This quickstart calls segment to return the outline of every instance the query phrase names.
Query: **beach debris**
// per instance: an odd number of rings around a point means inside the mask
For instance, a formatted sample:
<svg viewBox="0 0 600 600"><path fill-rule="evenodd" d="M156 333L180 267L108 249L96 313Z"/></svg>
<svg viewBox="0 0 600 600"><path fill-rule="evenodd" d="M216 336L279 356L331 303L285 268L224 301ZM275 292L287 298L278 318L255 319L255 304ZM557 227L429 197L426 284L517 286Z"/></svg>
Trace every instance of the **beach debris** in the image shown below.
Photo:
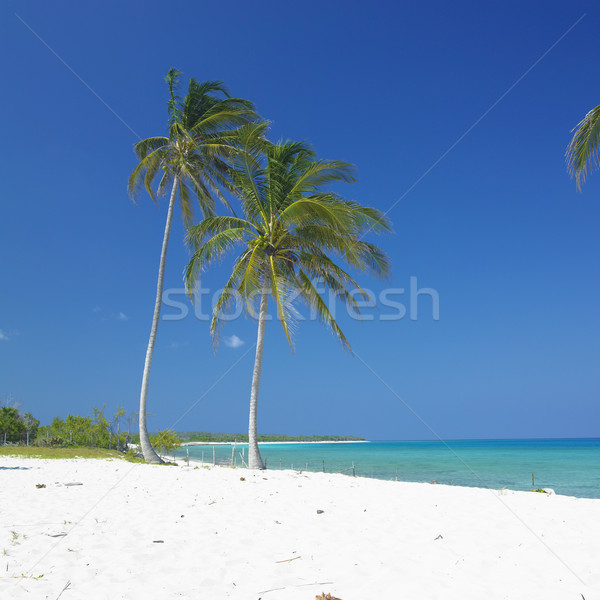
<svg viewBox="0 0 600 600"><path fill-rule="evenodd" d="M46 488L46 484L36 484L36 487L37 489Z"/></svg>
<svg viewBox="0 0 600 600"><path fill-rule="evenodd" d="M317 514L323 514L324 512L325 511L321 509L317 509Z"/></svg>
<svg viewBox="0 0 600 600"><path fill-rule="evenodd" d="M430 481L430 484L438 484L438 481L437 480L434 480Z"/></svg>
<svg viewBox="0 0 600 600"><path fill-rule="evenodd" d="M342 599L333 596L329 593L325 594L323 593L320 595L315 596L316 600L340 600Z"/></svg>
<svg viewBox="0 0 600 600"><path fill-rule="evenodd" d="M274 561L276 562L276 564L284 563L288 563L290 562L301 558L301 556L297 556L292 558L278 561Z"/></svg>
<svg viewBox="0 0 600 600"><path fill-rule="evenodd" d="M160 544L164 543L164 540L153 540L153 543L160 543Z"/></svg>
<svg viewBox="0 0 600 600"><path fill-rule="evenodd" d="M50 537L56 538L59 537L64 537L68 534L65 532L59 532L61 533L53 534L46 534Z"/></svg>
<svg viewBox="0 0 600 600"><path fill-rule="evenodd" d="M245 481L245 478L244 477L240 477L240 481Z"/></svg>
<svg viewBox="0 0 600 600"><path fill-rule="evenodd" d="M70 487L71 486L80 486L84 484L80 482L70 482L68 483L64 483L64 486Z"/></svg>
<svg viewBox="0 0 600 600"><path fill-rule="evenodd" d="M434 541L438 540L439 539L443 539L443 537L440 533L435 539L434 537Z"/></svg>

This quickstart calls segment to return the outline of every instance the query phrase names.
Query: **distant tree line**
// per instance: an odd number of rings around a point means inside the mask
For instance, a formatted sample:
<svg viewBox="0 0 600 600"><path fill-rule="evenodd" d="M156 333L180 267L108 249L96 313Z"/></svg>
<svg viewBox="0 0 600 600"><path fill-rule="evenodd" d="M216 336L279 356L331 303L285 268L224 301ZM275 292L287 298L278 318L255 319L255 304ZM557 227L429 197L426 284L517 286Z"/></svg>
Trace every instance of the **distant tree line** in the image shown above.
<svg viewBox="0 0 600 600"><path fill-rule="evenodd" d="M326 436L312 435L294 436L278 434L260 434L256 437L258 442L303 442L326 441L365 441L365 438L353 436L340 436L324 435ZM197 442L231 442L248 443L248 434L213 433L209 432L183 432L178 434L182 441Z"/></svg>

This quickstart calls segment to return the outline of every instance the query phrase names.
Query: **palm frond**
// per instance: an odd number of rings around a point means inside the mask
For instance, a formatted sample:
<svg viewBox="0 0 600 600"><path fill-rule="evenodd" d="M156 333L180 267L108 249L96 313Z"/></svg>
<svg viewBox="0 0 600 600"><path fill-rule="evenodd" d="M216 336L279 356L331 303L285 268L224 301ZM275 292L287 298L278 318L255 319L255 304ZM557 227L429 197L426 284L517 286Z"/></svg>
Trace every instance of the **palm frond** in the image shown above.
<svg viewBox="0 0 600 600"><path fill-rule="evenodd" d="M167 105L168 107L169 121L170 126L173 122L181 121L181 112L182 114L181 100L178 94L179 79L182 73L174 68L170 68L164 81L168 84L170 96Z"/></svg>
<svg viewBox="0 0 600 600"><path fill-rule="evenodd" d="M293 288L288 283L285 276L282 276L281 270L276 263L272 254L268 261L268 282L274 298L277 307L278 317L284 331L288 343L293 352L294 347L292 342L291 329L296 312L291 301Z"/></svg>
<svg viewBox="0 0 600 600"><path fill-rule="evenodd" d="M308 276L301 270L299 270L297 279L299 288L306 301L316 310L317 315L324 324L326 324L334 335L343 346L352 353L351 346L331 313L325 302L316 289Z"/></svg>
<svg viewBox="0 0 600 600"><path fill-rule="evenodd" d="M241 301L242 299L238 290L242 276L247 268L247 252L238 258L234 265L232 273L222 291L213 309L213 316L211 320L210 330L213 342L213 347L216 348L218 344L223 320L223 313L229 309L236 300Z"/></svg>
<svg viewBox="0 0 600 600"><path fill-rule="evenodd" d="M144 139L134 145L134 152L139 160L143 160L149 153L162 148L167 148L170 142L169 138L162 136L157 136Z"/></svg>
<svg viewBox="0 0 600 600"><path fill-rule="evenodd" d="M573 129L574 135L567 149L566 154L567 167L571 178L575 178L578 190L581 190L581 185L586 179L588 171L600 167L600 106L598 106L587 113L583 120Z"/></svg>

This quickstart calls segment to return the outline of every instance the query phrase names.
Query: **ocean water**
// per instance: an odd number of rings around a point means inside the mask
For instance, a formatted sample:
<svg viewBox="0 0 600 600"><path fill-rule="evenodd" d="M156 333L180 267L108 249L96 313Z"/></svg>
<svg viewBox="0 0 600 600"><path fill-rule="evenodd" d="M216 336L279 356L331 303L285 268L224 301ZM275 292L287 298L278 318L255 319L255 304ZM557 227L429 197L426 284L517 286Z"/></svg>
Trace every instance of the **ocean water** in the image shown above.
<svg viewBox="0 0 600 600"><path fill-rule="evenodd" d="M600 499L600 438L572 439L497 440L419 441L393 441L360 443L278 444L260 444L260 450L268 469L285 469L322 471L324 460L326 472L344 472L351 475L353 463L356 475L380 479L418 482L434 480L441 484L447 484L498 489L531 490L533 473L536 488L553 488L557 494ZM190 458L212 463L214 446L188 446ZM216 445L215 452L217 459L231 458L233 446ZM240 466L242 448L247 454L247 444L237 444L236 461ZM183 447L178 454L185 457L186 451Z"/></svg>

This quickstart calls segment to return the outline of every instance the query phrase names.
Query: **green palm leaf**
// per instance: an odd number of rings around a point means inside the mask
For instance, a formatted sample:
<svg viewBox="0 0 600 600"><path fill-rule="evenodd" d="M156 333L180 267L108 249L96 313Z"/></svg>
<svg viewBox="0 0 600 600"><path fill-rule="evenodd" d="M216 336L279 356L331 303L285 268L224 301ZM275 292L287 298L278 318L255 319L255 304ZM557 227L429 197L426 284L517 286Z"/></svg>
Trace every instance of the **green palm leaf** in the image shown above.
<svg viewBox="0 0 600 600"><path fill-rule="evenodd" d="M588 171L600 167L600 106L597 106L589 112L573 131L575 132L573 137L567 149L566 156L568 169L570 176L575 178L577 187L581 191L581 184L585 181Z"/></svg>

